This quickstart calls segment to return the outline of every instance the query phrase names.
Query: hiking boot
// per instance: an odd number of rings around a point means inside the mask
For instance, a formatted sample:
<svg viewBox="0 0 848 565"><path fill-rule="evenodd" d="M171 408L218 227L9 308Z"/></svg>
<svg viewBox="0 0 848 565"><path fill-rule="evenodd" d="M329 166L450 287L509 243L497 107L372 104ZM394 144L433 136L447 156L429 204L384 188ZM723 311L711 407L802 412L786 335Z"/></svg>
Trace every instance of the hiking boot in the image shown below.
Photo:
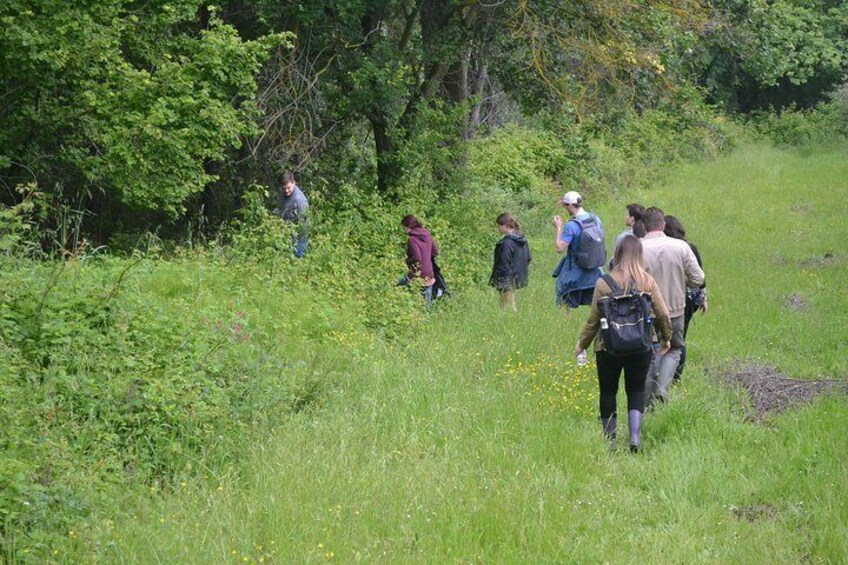
<svg viewBox="0 0 848 565"><path fill-rule="evenodd" d="M602 428L608 444L608 447L611 451L615 449L616 441L617 416L614 415L609 418L601 419Z"/></svg>

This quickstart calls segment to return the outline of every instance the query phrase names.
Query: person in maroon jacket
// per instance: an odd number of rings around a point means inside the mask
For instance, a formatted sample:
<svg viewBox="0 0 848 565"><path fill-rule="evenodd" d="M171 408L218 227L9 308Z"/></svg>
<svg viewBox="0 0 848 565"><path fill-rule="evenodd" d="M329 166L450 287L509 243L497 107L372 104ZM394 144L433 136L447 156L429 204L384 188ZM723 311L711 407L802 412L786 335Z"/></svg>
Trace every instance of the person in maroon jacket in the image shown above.
<svg viewBox="0 0 848 565"><path fill-rule="evenodd" d="M412 280L416 278L422 279L422 293L428 305L433 302L433 286L436 281L433 260L439 253L438 247L431 235L414 215L406 215L401 222L401 226L408 236L406 261L408 268L407 274L398 281L398 285L405 286Z"/></svg>

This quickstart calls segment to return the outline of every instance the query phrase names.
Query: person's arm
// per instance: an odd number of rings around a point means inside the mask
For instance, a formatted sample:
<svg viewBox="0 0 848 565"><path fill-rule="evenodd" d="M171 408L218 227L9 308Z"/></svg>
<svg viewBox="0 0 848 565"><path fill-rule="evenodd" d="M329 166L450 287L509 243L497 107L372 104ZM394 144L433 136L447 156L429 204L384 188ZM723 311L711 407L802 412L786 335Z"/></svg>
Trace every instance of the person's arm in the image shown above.
<svg viewBox="0 0 848 565"><path fill-rule="evenodd" d="M563 233L567 222L563 222L562 216L556 215L553 219L553 223L555 227L555 248L558 253L563 253L566 251L571 240L571 237L567 237L567 240L563 240Z"/></svg>
<svg viewBox="0 0 848 565"><path fill-rule="evenodd" d="M701 256L700 255L699 251L695 245L691 243L687 242L689 246L696 258L696 260L699 266L703 269L703 265Z"/></svg>
<svg viewBox="0 0 848 565"><path fill-rule="evenodd" d="M703 286L705 281L705 273L699 265L696 257L689 246L687 244L684 260L684 268L686 279L686 285L695 288L699 288Z"/></svg>
<svg viewBox="0 0 848 565"><path fill-rule="evenodd" d="M663 296L658 286L653 278L651 278L651 286L652 306L654 317L654 326L660 346L659 354L664 354L670 347L670 342L672 335L672 329L670 321L669 312Z"/></svg>
<svg viewBox="0 0 848 565"><path fill-rule="evenodd" d="M703 299L701 303L697 308L703 312L701 313L706 313L708 309L708 298L706 288L706 284L705 279L700 286L702 293ZM703 270L703 264L702 259L698 250L696 246L690 243L689 246L695 256L697 262L699 267Z"/></svg>
<svg viewBox="0 0 848 565"><path fill-rule="evenodd" d="M509 241L501 240L496 247L497 258L496 256L496 271L497 281L501 284L506 283L513 257L513 251L512 246Z"/></svg>
<svg viewBox="0 0 848 565"><path fill-rule="evenodd" d="M489 284L499 289L502 287L505 279L505 261L506 259L504 249L505 243L502 239L496 243L493 254L493 266Z"/></svg>
<svg viewBox="0 0 848 565"><path fill-rule="evenodd" d="M407 254L408 276L410 279L414 278L420 274L420 266L422 263L422 258L419 246L415 244L410 237L407 242Z"/></svg>
<svg viewBox="0 0 848 565"><path fill-rule="evenodd" d="M298 191L293 198L293 209L294 221L299 222L304 221L307 216L308 206L308 200L298 187Z"/></svg>
<svg viewBox="0 0 848 565"><path fill-rule="evenodd" d="M594 289L593 296L588 318L581 333L575 348L575 354L579 354L581 351L586 350L590 347L597 334L599 329L601 316L598 304L598 300L607 294L601 287L603 286L607 288L603 279L598 279Z"/></svg>

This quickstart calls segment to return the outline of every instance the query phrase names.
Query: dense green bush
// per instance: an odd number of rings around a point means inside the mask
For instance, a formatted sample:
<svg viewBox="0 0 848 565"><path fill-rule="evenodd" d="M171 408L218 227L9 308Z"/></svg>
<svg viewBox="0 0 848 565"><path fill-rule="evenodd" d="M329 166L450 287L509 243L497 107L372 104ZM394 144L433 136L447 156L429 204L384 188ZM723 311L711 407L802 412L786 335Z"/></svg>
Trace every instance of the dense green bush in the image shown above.
<svg viewBox="0 0 848 565"><path fill-rule="evenodd" d="M553 178L567 185L571 184L588 152L585 142L575 131L572 137L558 137L552 130L534 129L511 126L496 131L492 135L475 141L469 149L468 177L485 188L491 187L514 193L532 193L544 192Z"/></svg>
<svg viewBox="0 0 848 565"><path fill-rule="evenodd" d="M763 112L754 114L750 117L749 122L756 134L779 145L797 146L810 143L834 143L841 142L848 138L848 82L830 94L829 100L809 109L788 108L780 112Z"/></svg>
<svg viewBox="0 0 848 565"><path fill-rule="evenodd" d="M626 116L619 131L614 131L612 137L606 136L607 141L619 147L631 157L650 166L683 160L713 158L733 147L733 127L715 111L703 103L699 93L692 89L681 89L674 98L665 101L656 108L644 110L641 116L637 116L635 111Z"/></svg>
<svg viewBox="0 0 848 565"><path fill-rule="evenodd" d="M302 298L279 300L287 292L253 266L235 262L227 268L206 257L186 261L102 258L89 263L75 259L53 265L4 260L0 300L0 348L4 360L0 367L0 447L5 451L0 471L0 519L5 528L34 532L55 531L60 523L86 512L85 489L106 482L134 481L167 488L179 476L196 474L198 461L207 469L239 456L245 434L271 429L290 413L308 408L320 399L320 392L347 361L339 356L316 357L314 351L296 346L351 324L341 310L323 311L326 299Z"/></svg>

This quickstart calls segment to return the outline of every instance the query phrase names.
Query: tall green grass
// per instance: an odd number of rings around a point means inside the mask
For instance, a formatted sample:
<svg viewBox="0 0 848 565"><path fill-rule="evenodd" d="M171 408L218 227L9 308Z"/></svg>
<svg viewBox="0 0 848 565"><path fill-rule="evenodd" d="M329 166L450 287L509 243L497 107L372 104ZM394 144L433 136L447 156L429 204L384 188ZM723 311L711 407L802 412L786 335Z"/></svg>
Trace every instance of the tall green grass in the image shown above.
<svg viewBox="0 0 848 565"><path fill-rule="evenodd" d="M597 392L592 367L576 368L571 352L587 310L566 314L555 309L550 271L556 262L549 217L558 210L539 210L526 219L534 252L530 287L519 292L519 313L500 312L494 290L465 291L427 313L415 336L395 344L378 341L353 325L327 323L333 337L305 339L301 328L273 320L284 311L271 292L238 292L239 281L230 280L237 304L261 325L276 324L287 354L304 359L323 383L320 401L287 416L269 436L244 429L245 456L229 465L204 471L195 479L152 492L132 488L109 491L114 501L81 522L52 548L16 547L15 556L35 555L58 562L173 563L260 563L391 562L395 563L728 562L843 562L848 560L848 451L844 440L848 414L846 398L823 398L767 420L766 426L746 422L743 396L723 388L716 376L747 363L768 363L795 377L846 377L846 198L848 194L848 161L845 149L806 153L749 146L722 160L675 168L662 185L639 194L617 194L617 202L589 203L604 218L611 240L630 200L660 206L681 218L704 256L711 311L697 318L690 331L690 364L671 401L646 418L643 455L605 449L596 419ZM175 288L179 275L158 279L162 292L194 292ZM323 306L317 299L309 313L320 318ZM800 310L789 305L794 294L802 298ZM298 307L308 300L287 295Z"/></svg>

